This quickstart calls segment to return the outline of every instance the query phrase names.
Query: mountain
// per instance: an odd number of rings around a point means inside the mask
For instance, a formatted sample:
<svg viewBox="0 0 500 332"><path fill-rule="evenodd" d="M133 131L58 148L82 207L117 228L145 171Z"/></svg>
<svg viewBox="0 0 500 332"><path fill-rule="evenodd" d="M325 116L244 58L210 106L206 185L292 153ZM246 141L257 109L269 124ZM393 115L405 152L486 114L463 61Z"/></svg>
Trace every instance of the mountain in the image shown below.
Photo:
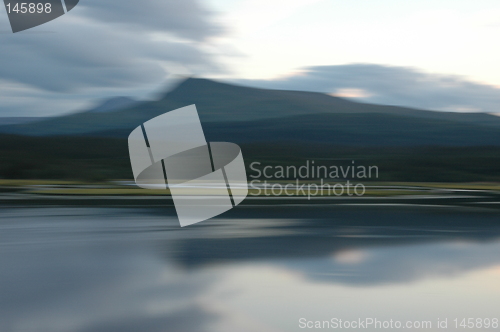
<svg viewBox="0 0 500 332"><path fill-rule="evenodd" d="M377 113L344 113L330 114L323 114L300 115L280 118L276 121L270 119L250 121L224 122L207 122L203 124L203 130L208 141L226 141L241 144L250 143L265 144L287 144L291 147L301 144L318 145L326 144L341 146L384 146L388 147L409 146L500 146L500 130L491 127L460 122L420 118L412 118L398 115ZM130 129L117 129L107 131L95 132L83 135L89 137L114 138L125 138L130 134Z"/></svg>
<svg viewBox="0 0 500 332"><path fill-rule="evenodd" d="M422 118L411 118L406 116L380 113L349 113L329 114L321 114L303 115L281 118L277 121L261 120L245 122L221 123L208 123L204 125L204 131L208 141L228 141L238 143L259 143L264 145L271 143L286 143L291 146L302 144L308 144L312 146L319 144L325 144L343 146L360 146L364 147L375 146L395 147L404 146L500 146L500 130L497 128L446 120Z"/></svg>
<svg viewBox="0 0 500 332"><path fill-rule="evenodd" d="M5 125L10 125L21 124L39 121L44 119L45 118L35 117L0 117L0 126Z"/></svg>
<svg viewBox="0 0 500 332"><path fill-rule="evenodd" d="M0 178L67 179L101 180L106 179L132 179L127 138L132 129L155 116L193 103L197 106L207 141L228 141L240 144L247 165L255 161L272 165L303 165L306 159L337 163L352 160L380 167L380 181L500 181L500 117L492 115L436 112L389 106L358 103L318 93L256 89L199 79L188 79L154 102L139 102L114 110L104 107L104 111L89 111L46 119L42 121L1 127L0 131L13 133L18 135L0 134Z"/></svg>
<svg viewBox="0 0 500 332"><path fill-rule="evenodd" d="M52 118L40 122L0 127L0 132L20 135L43 136L70 135L126 137L130 131L149 119L174 109L195 103L208 138L238 136L242 139L275 141L292 139L306 141L316 137L323 142L342 142L346 140L339 138L341 134L357 144L387 143L410 142L414 144L463 144L496 145L500 144L497 133L500 128L500 117L482 113L459 113L427 111L400 107L359 103L320 93L259 89L227 84L204 79L191 78L184 81L156 101L131 104L122 109L111 112L90 111Z"/></svg>
<svg viewBox="0 0 500 332"><path fill-rule="evenodd" d="M94 108L88 111L92 113L101 113L112 112L123 109L131 107L139 103L138 101L129 97L116 97L109 99L105 100L98 105Z"/></svg>

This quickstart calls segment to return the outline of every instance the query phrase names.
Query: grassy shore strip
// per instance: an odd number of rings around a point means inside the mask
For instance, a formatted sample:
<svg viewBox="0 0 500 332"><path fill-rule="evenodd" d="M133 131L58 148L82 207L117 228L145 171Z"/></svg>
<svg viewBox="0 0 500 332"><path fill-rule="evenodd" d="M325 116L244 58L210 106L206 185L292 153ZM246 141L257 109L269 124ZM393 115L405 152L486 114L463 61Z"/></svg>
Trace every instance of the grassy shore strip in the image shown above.
<svg viewBox="0 0 500 332"><path fill-rule="evenodd" d="M115 189L101 188L72 188L70 189L63 189L41 190L29 190L24 192L28 194L45 195L73 195L96 196L161 196L170 195L170 190L152 190L137 188L119 188Z"/></svg>
<svg viewBox="0 0 500 332"><path fill-rule="evenodd" d="M139 188L135 186L122 185L115 181L90 183L89 182L54 180L12 180L0 179L0 192L14 192L22 194L84 196L161 196L170 195L170 190L151 190ZM500 182L454 183L408 182L369 182L364 184L366 188L364 196L375 197L409 196L422 195L440 195L444 196L449 193L458 192L462 190L471 190L486 191L493 195L497 195L500 191ZM279 189L272 192L271 187L249 190L249 196L273 196L280 197L293 196L298 197L303 196L336 196L333 192L326 190L317 192L314 188L308 190L308 184L315 183L311 181L299 181L306 186L302 190L290 188L280 194ZM199 189L185 188L181 194L192 195L200 194ZM201 195L216 195L218 190L205 188ZM290 183L285 181L272 182L283 185ZM340 197L349 197L346 192ZM346 182L338 181L342 184Z"/></svg>
<svg viewBox="0 0 500 332"><path fill-rule="evenodd" d="M462 183L444 182L377 182L373 181L367 182L352 181L351 179L351 184L362 183L368 188L371 187L412 187L411 189L421 188L424 189L432 188L439 189L489 190L500 190L500 182L466 182ZM124 186L117 184L118 180L114 180L98 182L88 182L80 181L58 180L15 179L0 179L0 187L30 187L35 186L60 187L73 186L77 187L96 186L111 188L123 188ZM294 180L274 180L270 183L286 184L290 183L295 184ZM321 184L317 180L300 180L299 184ZM345 184L346 181L325 180L324 183L336 184L335 183Z"/></svg>
<svg viewBox="0 0 500 332"><path fill-rule="evenodd" d="M72 189L33 190L25 191L26 194L47 195L71 195L94 196L161 196L170 195L170 190L164 190L131 189L88 189L84 188L78 189L70 188ZM319 192L304 190L302 191L290 189L287 196L284 192L278 195L271 193L271 190L258 190L250 189L248 195L249 196L258 196L263 197L267 196L284 197L290 196L297 197L318 196L329 196L334 197L336 196L331 191L328 195L327 190L322 194ZM389 196L416 195L428 195L429 191L415 190L395 190L391 189L387 190L373 189L367 189L364 196L378 196L376 197ZM193 189L182 190L182 195L200 195L200 193ZM216 191L210 192L206 189L202 195L217 195ZM344 193L342 196L348 197L348 193Z"/></svg>
<svg viewBox="0 0 500 332"><path fill-rule="evenodd" d="M34 180L28 179L30 180L7 179L0 179L0 187L4 186L7 187L15 187L38 186L55 186L64 185L62 186L69 185L94 185L98 183L92 183L79 181L53 180ZM99 183L101 185L104 183Z"/></svg>
<svg viewBox="0 0 500 332"><path fill-rule="evenodd" d="M414 183L409 183L401 182L399 183L392 183L390 184L386 183L386 185L409 186L415 186L427 188L445 189L470 190L491 190L500 191L500 183L496 182L459 183L434 183L430 182L428 183L424 182Z"/></svg>

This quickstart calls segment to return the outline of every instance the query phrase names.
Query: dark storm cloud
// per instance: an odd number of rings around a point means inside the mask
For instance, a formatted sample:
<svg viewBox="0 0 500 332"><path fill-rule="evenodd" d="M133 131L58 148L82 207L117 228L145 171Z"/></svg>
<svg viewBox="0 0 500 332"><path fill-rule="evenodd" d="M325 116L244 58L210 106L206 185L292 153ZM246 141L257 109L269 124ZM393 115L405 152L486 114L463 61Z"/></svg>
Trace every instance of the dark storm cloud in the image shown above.
<svg viewBox="0 0 500 332"><path fill-rule="evenodd" d="M352 64L347 65L309 67L299 74L279 80L268 81L262 80L241 80L237 83L261 87L279 89L313 91L328 93L335 93L345 89L357 89L365 95L360 101L403 106L426 109L460 111L500 112L500 89L490 85L473 82L460 76L444 75L425 73L413 68L388 66L369 64Z"/></svg>
<svg viewBox="0 0 500 332"><path fill-rule="evenodd" d="M222 31L221 27L211 23L212 13L199 4L199 2L194 0L170 1L146 0L136 1L124 1L116 0L112 1L92 0L82 0L80 3L84 9L83 13L88 17L97 20L109 23L116 23L140 29L158 31L168 31L180 37L195 40L201 40L211 36L217 35Z"/></svg>
<svg viewBox="0 0 500 332"><path fill-rule="evenodd" d="M0 66L0 78L52 91L66 91L70 92L82 87L124 87L159 82L166 77L166 73L161 65L162 61L181 63L185 66L202 67L206 69L215 68L209 57L192 44L162 41L153 41L147 36L132 32L118 29L110 29L105 25L89 25L74 23L65 27L65 32L44 35L30 34L14 36L7 40L0 53L0 61L11 64L7 66Z"/></svg>
<svg viewBox="0 0 500 332"><path fill-rule="evenodd" d="M66 15L39 27L15 34L7 33L10 28L7 21L0 22L0 87L16 84L16 100L10 99L8 103L0 99L0 116L43 115L48 113L28 108L33 104L43 105L42 109L53 108L52 114L62 110L70 99L80 104L90 96L95 95L95 99L127 94L136 95L160 87L168 75L178 71L201 75L220 72L221 68L216 62L213 55L204 51L208 38L222 33L222 29L213 15L196 0L174 1L106 1L82 0L78 6ZM7 15L2 5L0 16ZM34 97L33 90L37 91L38 97ZM23 98L23 86L27 94ZM74 110L65 108L65 112ZM54 93L61 95L55 98ZM0 93L2 97L7 93Z"/></svg>
<svg viewBox="0 0 500 332"><path fill-rule="evenodd" d="M188 67L202 69L208 71L216 69L212 58L202 51L197 41L220 32L219 27L209 21L210 13L202 8L196 1L191 0L179 2L173 1L156 2L152 1L91 1L84 1L67 15L45 25L44 29L54 30L52 34L37 34L29 33L37 30L11 35L2 35L1 63L10 65L0 66L0 79L5 79L53 91L70 91L78 87L95 86L110 87L157 82L166 76L160 62L178 63ZM182 41L152 36L153 32L162 33L187 39Z"/></svg>

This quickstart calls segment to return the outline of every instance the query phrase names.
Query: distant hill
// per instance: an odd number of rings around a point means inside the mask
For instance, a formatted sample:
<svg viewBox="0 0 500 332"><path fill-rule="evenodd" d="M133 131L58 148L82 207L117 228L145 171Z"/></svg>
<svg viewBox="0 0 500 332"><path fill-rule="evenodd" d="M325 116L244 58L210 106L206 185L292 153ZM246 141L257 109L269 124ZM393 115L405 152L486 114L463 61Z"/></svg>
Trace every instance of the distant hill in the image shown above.
<svg viewBox="0 0 500 332"><path fill-rule="evenodd" d="M38 136L73 135L126 137L131 130L145 121L171 110L191 104L196 104L207 135L210 140L252 141L315 141L335 144L382 145L500 145L500 117L483 113L461 113L426 111L400 107L359 103L320 93L258 89L232 85L204 79L191 78L184 81L171 91L165 94L157 101L128 104L121 104L124 108L113 112L96 110L47 119L37 123L20 124L0 127L0 132L12 134Z"/></svg>
<svg viewBox="0 0 500 332"><path fill-rule="evenodd" d="M37 121L44 120L44 118L38 117L0 117L0 126L7 125L23 124Z"/></svg>
<svg viewBox="0 0 500 332"><path fill-rule="evenodd" d="M148 102L137 102L127 98L109 100L90 110L58 117L41 119L37 122L0 126L0 137L0 178L65 179L101 180L108 179L132 179L128 149L127 137L135 127L156 116L183 106L196 104L203 124L203 129L208 141L228 141L240 144L247 165L255 160L264 163L286 165L303 165L306 160L330 161L335 164L350 160L380 167L380 181L500 181L500 117L493 115L437 112L398 107L358 103L320 93L256 89L226 84L203 79L188 79L156 101Z"/></svg>
<svg viewBox="0 0 500 332"><path fill-rule="evenodd" d="M255 143L288 142L292 148L294 144L308 143L312 145L319 143L341 146L433 146L500 146L500 129L474 124L447 120L424 118L413 118L401 115L377 113L341 113L337 114L321 114L301 115L271 120L261 120L245 122L223 123L208 123L204 125L205 134L210 141L229 141L239 143Z"/></svg>
<svg viewBox="0 0 500 332"><path fill-rule="evenodd" d="M435 119L417 118L390 114L372 113L337 114L322 114L300 115L282 118L240 122L207 122L203 124L204 133L208 141L227 141L241 144L248 143L268 144L287 143L291 149L296 144L308 144L312 147L316 144L327 144L341 146L385 146L389 147L410 146L500 146L500 129L479 125L460 122ZM125 138L130 134L130 129L117 129L113 130L89 133L84 136L94 137Z"/></svg>
<svg viewBox="0 0 500 332"><path fill-rule="evenodd" d="M87 112L96 113L101 113L112 112L120 110L134 106L139 103L138 101L129 97L116 97L109 99L105 100L97 106L89 111Z"/></svg>

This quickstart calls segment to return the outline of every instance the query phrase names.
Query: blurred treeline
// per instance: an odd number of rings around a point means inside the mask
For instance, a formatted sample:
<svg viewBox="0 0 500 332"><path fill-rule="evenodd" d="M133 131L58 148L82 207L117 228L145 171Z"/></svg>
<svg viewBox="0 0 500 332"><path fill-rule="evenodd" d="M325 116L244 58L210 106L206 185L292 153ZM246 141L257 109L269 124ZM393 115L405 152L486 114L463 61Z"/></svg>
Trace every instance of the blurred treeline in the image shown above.
<svg viewBox="0 0 500 332"><path fill-rule="evenodd" d="M6 135L0 135L0 177L6 179L46 179L98 181L110 179L132 179L126 139L76 137L72 136L64 137L37 137Z"/></svg>
<svg viewBox="0 0 500 332"><path fill-rule="evenodd" d="M271 165L305 165L307 160L314 160L316 165L351 165L354 160L356 166L377 166L379 170L379 178L370 180L385 181L455 182L500 181L500 147L478 146L455 147L437 146L387 147L361 147L351 146L345 147L328 144L315 143L293 144L282 142L240 143L247 167L247 175L253 174L248 165L257 160L262 166ZM44 137L35 137L8 135L0 135L0 179L39 179L101 181L113 179L133 180L128 153L127 139L68 136Z"/></svg>

